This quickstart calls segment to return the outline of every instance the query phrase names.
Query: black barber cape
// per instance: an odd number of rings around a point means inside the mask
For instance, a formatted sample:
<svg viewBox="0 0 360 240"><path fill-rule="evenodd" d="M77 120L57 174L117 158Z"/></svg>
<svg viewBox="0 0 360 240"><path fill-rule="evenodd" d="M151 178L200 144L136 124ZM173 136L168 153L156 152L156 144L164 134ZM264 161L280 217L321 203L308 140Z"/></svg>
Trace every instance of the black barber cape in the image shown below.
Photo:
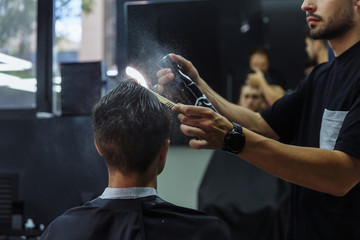
<svg viewBox="0 0 360 240"><path fill-rule="evenodd" d="M97 198L81 206L69 210L54 220L47 228L41 237L41 240L105 240L109 239L113 240L117 239L122 240L139 239L154 239L158 240L165 239L178 240L199 239L230 239L230 234L227 225L220 219L206 215L198 211L177 206L167 202L156 196L149 196L136 199L105 199Z"/></svg>

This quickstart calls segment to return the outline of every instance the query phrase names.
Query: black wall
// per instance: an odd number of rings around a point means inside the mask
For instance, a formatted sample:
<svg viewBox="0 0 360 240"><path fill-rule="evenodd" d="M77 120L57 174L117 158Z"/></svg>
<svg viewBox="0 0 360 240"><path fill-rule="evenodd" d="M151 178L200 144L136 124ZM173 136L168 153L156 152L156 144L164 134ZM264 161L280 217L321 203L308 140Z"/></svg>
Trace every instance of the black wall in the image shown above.
<svg viewBox="0 0 360 240"><path fill-rule="evenodd" d="M54 218L67 209L81 204L91 198L99 195L107 185L107 170L104 162L95 149L93 142L93 136L90 117L62 117L47 119L24 119L0 120L0 131L1 135L0 146L0 173L14 173L19 175L19 200L24 201L24 218L32 218L37 223L47 224Z"/></svg>
<svg viewBox="0 0 360 240"><path fill-rule="evenodd" d="M268 23L265 24L264 35L264 41L270 52L270 60L272 67L284 74L288 84L288 88L294 89L304 76L304 65L306 56L304 38L304 30L306 26L305 13L301 9L302 1L264 1L262 3L263 15L268 19Z"/></svg>

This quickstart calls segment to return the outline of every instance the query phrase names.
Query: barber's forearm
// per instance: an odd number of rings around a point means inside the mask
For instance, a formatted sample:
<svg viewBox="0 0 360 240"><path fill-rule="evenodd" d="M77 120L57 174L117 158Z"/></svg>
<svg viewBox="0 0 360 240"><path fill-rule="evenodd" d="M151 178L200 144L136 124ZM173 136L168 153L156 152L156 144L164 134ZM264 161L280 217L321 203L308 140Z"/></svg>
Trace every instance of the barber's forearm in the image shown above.
<svg viewBox="0 0 360 240"><path fill-rule="evenodd" d="M301 147L286 145L276 141L263 137L248 130L244 129L246 137L246 142L244 150L238 155L262 169L278 177L288 181L305 187L337 196L343 196L360 181L360 160L341 152L315 148Z"/></svg>

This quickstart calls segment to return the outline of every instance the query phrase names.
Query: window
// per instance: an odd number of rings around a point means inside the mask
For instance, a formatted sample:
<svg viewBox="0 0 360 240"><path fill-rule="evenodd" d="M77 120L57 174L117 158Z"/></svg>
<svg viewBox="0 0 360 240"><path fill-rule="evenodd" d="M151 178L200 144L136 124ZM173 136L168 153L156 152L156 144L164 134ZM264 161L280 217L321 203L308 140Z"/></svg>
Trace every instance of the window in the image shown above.
<svg viewBox="0 0 360 240"><path fill-rule="evenodd" d="M60 70L60 64L66 62L80 62L106 60L107 65L112 67L115 63L115 41L116 37L115 25L116 21L115 0L104 1L100 0L0 0L0 118L26 117L58 115L60 107L59 102L61 77ZM112 26L108 29L105 35L104 26ZM106 34L106 42L103 41Z"/></svg>
<svg viewBox="0 0 360 240"><path fill-rule="evenodd" d="M82 0L55 0L55 59L53 86L54 103L54 113L61 115L61 102L60 98L61 90L61 63L78 62L79 58L79 52L81 47L82 39L82 20L81 16L82 12Z"/></svg>
<svg viewBox="0 0 360 240"><path fill-rule="evenodd" d="M0 109L30 109L36 107L37 74L36 69L37 39L37 0L1 0L0 3Z"/></svg>

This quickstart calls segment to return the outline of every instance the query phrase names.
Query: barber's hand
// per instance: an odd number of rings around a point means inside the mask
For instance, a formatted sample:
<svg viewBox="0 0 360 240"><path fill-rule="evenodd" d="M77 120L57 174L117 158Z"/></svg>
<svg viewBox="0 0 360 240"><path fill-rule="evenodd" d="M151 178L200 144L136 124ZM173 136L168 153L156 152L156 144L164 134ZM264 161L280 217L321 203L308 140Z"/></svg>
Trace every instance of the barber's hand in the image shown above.
<svg viewBox="0 0 360 240"><path fill-rule="evenodd" d="M263 85L267 83L263 72L258 68L254 68L255 73L251 73L247 75L247 79L246 83L252 86L253 87L257 88L261 88Z"/></svg>
<svg viewBox="0 0 360 240"><path fill-rule="evenodd" d="M199 75L198 72L191 62L179 55L171 54L170 55L171 60L178 64L179 64L180 67L182 72L191 78L195 83L199 85L199 84L202 80ZM166 84L174 79L174 75L171 70L170 68L166 68L159 70L156 74L156 75L158 79L158 84L157 84L155 89L154 90L159 93L163 93L165 94L167 93Z"/></svg>
<svg viewBox="0 0 360 240"><path fill-rule="evenodd" d="M222 148L225 136L228 132L232 130L233 126L231 122L224 117L215 112L210 108L178 104L171 109L178 114L178 119L180 120L181 124L180 128L183 133L188 136L193 137L189 143L190 147L197 149L218 149Z"/></svg>

